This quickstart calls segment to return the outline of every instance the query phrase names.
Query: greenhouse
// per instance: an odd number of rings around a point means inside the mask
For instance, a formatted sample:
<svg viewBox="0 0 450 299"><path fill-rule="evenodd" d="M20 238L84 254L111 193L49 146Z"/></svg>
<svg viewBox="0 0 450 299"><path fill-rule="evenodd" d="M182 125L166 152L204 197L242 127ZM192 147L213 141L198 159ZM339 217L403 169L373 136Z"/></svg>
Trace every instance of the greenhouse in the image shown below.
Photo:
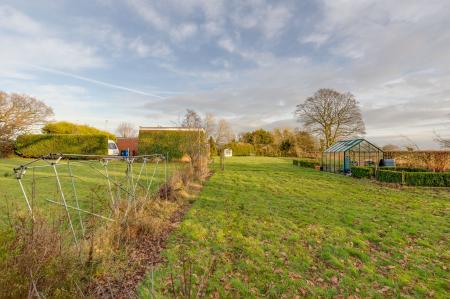
<svg viewBox="0 0 450 299"><path fill-rule="evenodd" d="M382 150L376 146L364 139L353 139L349 140L345 140L339 141L323 152L321 163L321 170L329 172L340 173L349 173L352 166L365 166L378 165L384 154Z"/></svg>

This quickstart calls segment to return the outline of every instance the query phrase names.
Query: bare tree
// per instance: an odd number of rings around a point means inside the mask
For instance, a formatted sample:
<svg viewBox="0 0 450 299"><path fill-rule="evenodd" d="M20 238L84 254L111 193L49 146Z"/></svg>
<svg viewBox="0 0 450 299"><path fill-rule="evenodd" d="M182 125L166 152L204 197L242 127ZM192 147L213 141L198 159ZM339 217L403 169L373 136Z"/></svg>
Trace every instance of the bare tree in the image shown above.
<svg viewBox="0 0 450 299"><path fill-rule="evenodd" d="M187 110L181 125L182 127L193 128L202 128L202 121L200 116L194 110L188 109Z"/></svg>
<svg viewBox="0 0 450 299"><path fill-rule="evenodd" d="M230 125L225 119L220 119L217 126L216 134L215 139L216 139L216 143L221 147L232 141L235 137Z"/></svg>
<svg viewBox="0 0 450 299"><path fill-rule="evenodd" d="M447 139L443 137L436 133L435 134L436 136L435 141L439 143L442 148L450 148L450 139Z"/></svg>
<svg viewBox="0 0 450 299"><path fill-rule="evenodd" d="M128 138L132 137L136 137L137 133L137 131L135 128L134 124L126 122L123 122L119 124L116 130L116 133L121 137Z"/></svg>
<svg viewBox="0 0 450 299"><path fill-rule="evenodd" d="M382 150L386 152L395 151L399 151L401 150L400 146L392 144L387 144L382 147Z"/></svg>
<svg viewBox="0 0 450 299"><path fill-rule="evenodd" d="M319 136L323 141L323 147L328 147L337 141L338 139L362 134L365 134L365 127L357 100L351 93L340 93L331 89L320 89L311 97L307 98L304 103L297 105L296 114L299 121L303 123L305 127L313 133Z"/></svg>
<svg viewBox="0 0 450 299"><path fill-rule="evenodd" d="M208 138L215 135L217 128L217 124L214 115L211 113L206 113L206 114L203 120L203 127L205 130L206 137Z"/></svg>
<svg viewBox="0 0 450 299"><path fill-rule="evenodd" d="M45 123L53 114L53 110L43 102L24 94L19 94L13 93L9 94L0 91L0 145L10 143L17 135L28 133L32 130L34 126Z"/></svg>

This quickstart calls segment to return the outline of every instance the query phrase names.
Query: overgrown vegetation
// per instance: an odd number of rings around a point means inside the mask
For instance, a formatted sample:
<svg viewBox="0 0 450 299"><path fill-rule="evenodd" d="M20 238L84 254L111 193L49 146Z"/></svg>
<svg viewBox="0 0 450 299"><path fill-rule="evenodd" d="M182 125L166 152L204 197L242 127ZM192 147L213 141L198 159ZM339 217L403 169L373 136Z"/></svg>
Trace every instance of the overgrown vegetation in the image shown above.
<svg viewBox="0 0 450 299"><path fill-rule="evenodd" d="M91 126L87 125L82 125L64 121L56 122L47 123L42 129L43 134L55 134L59 135L63 134L80 135L106 135L110 139L115 140L116 136L107 131L103 131Z"/></svg>
<svg viewBox="0 0 450 299"><path fill-rule="evenodd" d="M232 149L233 156L246 156L255 155L255 149L253 145L248 143L237 142L233 142L229 144L224 147Z"/></svg>
<svg viewBox="0 0 450 299"><path fill-rule="evenodd" d="M108 145L108 136L104 135L97 135L87 134L83 135L65 134L38 134L34 135L22 135L16 138L16 152L23 157L38 157L47 155L50 153L85 154L100 155L107 155Z"/></svg>
<svg viewBox="0 0 450 299"><path fill-rule="evenodd" d="M447 213L450 207L450 196L448 191L440 189L406 188L401 189L389 188L366 181L292 166L290 160L259 157L236 157L227 160L226 171L216 173L208 182L181 225L170 239L170 243L164 253L168 262L154 271L140 287L140 296L148 299L152 290L161 297L221 297L226 298L270 297L274 298L317 297L329 298L334 297L384 298L389 297L446 297L448 293L448 266L450 257L448 251L449 223Z"/></svg>
<svg viewBox="0 0 450 299"><path fill-rule="evenodd" d="M192 200L192 191L196 192L209 173L206 162L198 159L190 164L178 164L183 167L171 173L170 179L159 187L149 200L140 195L131 201L126 195L112 205L104 204L109 202L104 193L90 192L91 201L80 203L81 208L96 213L97 200L103 201L103 214L108 216L108 210L113 222L94 217L85 218L84 234L77 230L77 243L73 239L64 209L56 205L48 214L49 205L38 206L36 200L32 198L34 222L25 210L17 207L18 201L7 201L8 205L1 208L7 216L0 230L0 285L4 286L9 285L15 288L0 288L0 297L22 298L27 297L73 298L88 297L133 297L136 285L150 266L160 260L159 255L166 237ZM84 177L81 182L95 181L96 177ZM80 190L79 196L84 195L86 190ZM12 177L4 181L12 183ZM158 181L164 178L163 171ZM52 196L51 191L47 190L47 195ZM80 223L73 222L78 228Z"/></svg>
<svg viewBox="0 0 450 299"><path fill-rule="evenodd" d="M174 130L172 131L166 130L162 130L140 131L139 138L138 150L140 154L159 153L168 154L169 159L178 159L182 158L184 154L188 154L192 151L191 147L199 148L197 146L203 146L205 142L205 136L204 132L198 129L191 130L181 131Z"/></svg>

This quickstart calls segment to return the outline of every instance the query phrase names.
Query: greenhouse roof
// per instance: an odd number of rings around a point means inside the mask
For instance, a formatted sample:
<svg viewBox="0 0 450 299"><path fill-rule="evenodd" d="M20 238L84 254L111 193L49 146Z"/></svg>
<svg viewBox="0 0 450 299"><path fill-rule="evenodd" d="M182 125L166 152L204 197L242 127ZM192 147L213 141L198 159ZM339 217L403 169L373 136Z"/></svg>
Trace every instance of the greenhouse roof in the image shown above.
<svg viewBox="0 0 450 299"><path fill-rule="evenodd" d="M327 152L343 152L347 151L351 149L359 144L364 141L368 142L369 144L381 151L381 149L380 149L366 140L361 138L357 139L355 139L338 141L326 150L324 151Z"/></svg>

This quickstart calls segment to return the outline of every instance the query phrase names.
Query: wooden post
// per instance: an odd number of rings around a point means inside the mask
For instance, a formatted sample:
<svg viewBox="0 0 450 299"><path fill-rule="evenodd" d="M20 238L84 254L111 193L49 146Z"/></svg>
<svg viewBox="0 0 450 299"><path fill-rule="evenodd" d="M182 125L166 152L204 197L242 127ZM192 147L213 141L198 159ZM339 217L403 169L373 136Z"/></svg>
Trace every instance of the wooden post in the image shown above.
<svg viewBox="0 0 450 299"><path fill-rule="evenodd" d="M224 171L224 149L221 149L220 162L221 167L221 171Z"/></svg>

